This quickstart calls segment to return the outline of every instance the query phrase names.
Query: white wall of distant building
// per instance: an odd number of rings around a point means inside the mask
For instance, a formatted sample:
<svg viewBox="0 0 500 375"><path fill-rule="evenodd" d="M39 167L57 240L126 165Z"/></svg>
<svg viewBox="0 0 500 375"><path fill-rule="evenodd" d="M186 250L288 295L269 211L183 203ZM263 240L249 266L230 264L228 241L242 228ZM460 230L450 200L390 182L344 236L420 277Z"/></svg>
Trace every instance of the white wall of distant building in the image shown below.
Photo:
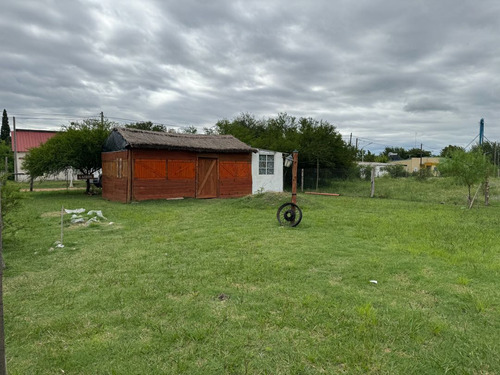
<svg viewBox="0 0 500 375"><path fill-rule="evenodd" d="M262 192L283 192L283 156L281 152L259 149L257 153L252 153L252 193L254 194ZM260 164L265 158L265 168Z"/></svg>

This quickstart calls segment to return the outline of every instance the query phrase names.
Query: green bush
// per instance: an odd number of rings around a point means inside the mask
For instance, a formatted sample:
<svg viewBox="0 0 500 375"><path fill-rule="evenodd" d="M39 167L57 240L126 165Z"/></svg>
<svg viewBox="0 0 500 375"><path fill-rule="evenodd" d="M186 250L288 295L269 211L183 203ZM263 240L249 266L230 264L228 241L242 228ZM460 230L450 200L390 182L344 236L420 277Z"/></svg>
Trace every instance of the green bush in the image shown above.
<svg viewBox="0 0 500 375"><path fill-rule="evenodd" d="M360 178L366 181L370 181L371 179L371 175L373 168L374 167L370 166L366 165L368 166L360 166L360 175L359 173Z"/></svg>
<svg viewBox="0 0 500 375"><path fill-rule="evenodd" d="M407 175L407 173L404 166L402 165L397 164L395 165L387 165L385 168L385 169L388 173L390 177L395 178L402 177L406 177Z"/></svg>

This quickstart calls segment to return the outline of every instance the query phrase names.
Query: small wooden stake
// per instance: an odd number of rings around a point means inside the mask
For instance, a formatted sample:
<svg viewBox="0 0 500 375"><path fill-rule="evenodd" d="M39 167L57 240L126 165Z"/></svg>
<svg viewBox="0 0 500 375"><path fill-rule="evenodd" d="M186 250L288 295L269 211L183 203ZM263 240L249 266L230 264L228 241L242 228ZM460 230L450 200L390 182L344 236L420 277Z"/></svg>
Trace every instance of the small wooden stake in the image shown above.
<svg viewBox="0 0 500 375"><path fill-rule="evenodd" d="M304 192L304 170L302 167L301 172L301 192Z"/></svg>
<svg viewBox="0 0 500 375"><path fill-rule="evenodd" d="M61 214L61 238L60 242L62 246L63 244L63 227L64 229L63 222L64 212L64 208L62 205Z"/></svg>
<svg viewBox="0 0 500 375"><path fill-rule="evenodd" d="M484 181L485 198L485 206L489 206L489 193L490 191L489 178L486 178L485 183Z"/></svg>
<svg viewBox="0 0 500 375"><path fill-rule="evenodd" d="M371 192L370 197L372 198L374 197L375 187L375 168L372 168L371 171Z"/></svg>

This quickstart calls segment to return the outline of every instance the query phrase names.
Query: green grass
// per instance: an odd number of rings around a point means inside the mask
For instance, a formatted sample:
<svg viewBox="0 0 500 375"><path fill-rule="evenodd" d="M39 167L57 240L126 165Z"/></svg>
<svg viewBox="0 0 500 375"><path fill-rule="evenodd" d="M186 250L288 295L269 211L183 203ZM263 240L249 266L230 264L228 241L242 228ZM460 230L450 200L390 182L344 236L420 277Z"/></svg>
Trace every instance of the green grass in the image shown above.
<svg viewBox="0 0 500 375"><path fill-rule="evenodd" d="M34 189L43 189L64 188L69 188L69 181L64 181L42 180L38 181L34 181L33 186ZM78 188L86 188L86 180L73 180L73 187ZM21 189L30 189L30 182L19 182L15 184Z"/></svg>
<svg viewBox="0 0 500 375"><path fill-rule="evenodd" d="M30 198L15 214L19 229L7 232L4 241L6 263L4 293L8 369L10 374L117 374L444 374L500 374L500 294L498 281L500 276L499 211L498 199L492 199L492 206L465 210L461 204L439 204L438 200L417 202L394 198L324 197L299 194L298 202L305 216L297 228L279 228L275 215L278 206L289 199L289 194L267 194L228 200L151 201L124 205L73 192L26 193ZM54 248L54 242L60 239L60 207L100 209L112 224L71 225L67 214L64 223L64 248Z"/></svg>
<svg viewBox="0 0 500 375"><path fill-rule="evenodd" d="M437 203L443 204L466 205L467 201L467 187L457 184L452 178L433 177L423 180L419 180L415 177L407 178L390 178L389 176L375 179L375 198L393 199L416 202ZM319 191L340 193L342 195L354 197L370 197L371 185L370 181L350 180L333 180L330 185L319 189ZM498 202L500 195L500 180L495 178L490 181L490 202ZM476 202L480 204L484 204L484 192L481 188L477 195ZM478 186L474 186L472 189L473 194L476 193Z"/></svg>

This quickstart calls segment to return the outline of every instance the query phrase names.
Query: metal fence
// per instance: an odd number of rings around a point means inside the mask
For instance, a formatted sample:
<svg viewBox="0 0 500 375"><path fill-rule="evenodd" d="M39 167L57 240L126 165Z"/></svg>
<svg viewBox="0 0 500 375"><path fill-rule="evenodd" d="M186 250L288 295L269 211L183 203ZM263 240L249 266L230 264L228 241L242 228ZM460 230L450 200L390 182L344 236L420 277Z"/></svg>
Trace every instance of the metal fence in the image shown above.
<svg viewBox="0 0 500 375"><path fill-rule="evenodd" d="M297 188L299 191L308 190L317 190L330 185L334 180L351 178L355 177L360 178L359 171L355 168L347 173L345 169L325 168L302 168L299 166L297 174ZM284 168L283 172L284 174L284 189L291 189L292 181L292 172L291 168Z"/></svg>

